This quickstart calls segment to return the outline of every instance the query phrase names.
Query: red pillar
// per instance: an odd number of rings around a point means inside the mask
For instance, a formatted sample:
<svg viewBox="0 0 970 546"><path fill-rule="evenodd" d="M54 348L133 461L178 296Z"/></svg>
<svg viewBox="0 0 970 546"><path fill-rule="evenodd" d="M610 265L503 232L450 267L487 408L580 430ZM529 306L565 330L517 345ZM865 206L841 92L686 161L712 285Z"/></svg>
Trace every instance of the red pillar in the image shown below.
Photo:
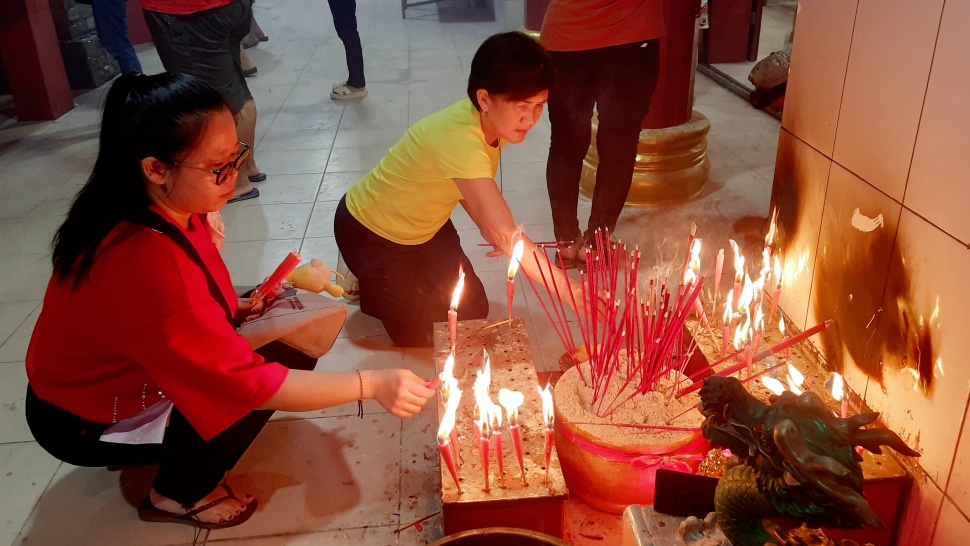
<svg viewBox="0 0 970 546"><path fill-rule="evenodd" d="M642 125L643 129L655 129L671 127L685 123L691 118L693 95L693 77L696 66L695 32L696 22L700 7L700 0L664 0L664 13L667 35L661 39L660 68L658 83L652 99L650 110Z"/></svg>
<svg viewBox="0 0 970 546"><path fill-rule="evenodd" d="M18 117L22 121L53 120L73 109L74 104L56 37L48 0L0 0L0 52L9 81Z"/></svg>

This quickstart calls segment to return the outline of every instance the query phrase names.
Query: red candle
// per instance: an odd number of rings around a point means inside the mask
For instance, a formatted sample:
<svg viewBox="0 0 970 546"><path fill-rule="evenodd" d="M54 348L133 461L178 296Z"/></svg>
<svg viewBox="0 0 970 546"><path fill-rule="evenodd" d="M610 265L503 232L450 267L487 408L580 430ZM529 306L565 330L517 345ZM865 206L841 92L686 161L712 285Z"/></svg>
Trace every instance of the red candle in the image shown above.
<svg viewBox="0 0 970 546"><path fill-rule="evenodd" d="M486 492L490 491L489 475L490 453L490 446L488 438L487 431L483 430L480 434L479 447L484 476L484 489Z"/></svg>
<svg viewBox="0 0 970 546"><path fill-rule="evenodd" d="M524 240L520 239L514 245L508 269L507 287L508 309L508 317L511 324L512 318L512 311L514 296L514 277L519 266L524 249Z"/></svg>
<svg viewBox="0 0 970 546"><path fill-rule="evenodd" d="M464 274L460 266L458 281L454 289L450 306L448 313L449 328L450 340L453 354L455 352L456 342L457 314L457 309L463 288L464 280Z"/></svg>
<svg viewBox="0 0 970 546"><path fill-rule="evenodd" d="M450 337L450 341L452 353L454 353L456 348L457 320L457 313L456 309L449 309L448 313L449 333Z"/></svg>
<svg viewBox="0 0 970 546"><path fill-rule="evenodd" d="M438 444L439 451L442 458L445 462L453 479L459 494L462 494L462 492L454 457L451 448L451 444L447 438L443 441L439 439Z"/></svg>
<svg viewBox="0 0 970 546"><path fill-rule="evenodd" d="M718 298L718 294L719 286L723 270L724 256L724 248L719 249L716 259L715 270L714 290L714 294L713 298L715 307Z"/></svg>
<svg viewBox="0 0 970 546"><path fill-rule="evenodd" d="M524 485L527 485L526 474L525 476L522 441L520 426L516 424L510 426L510 435L512 439L513 446L520 468L522 480Z"/></svg>
<svg viewBox="0 0 970 546"><path fill-rule="evenodd" d="M549 483L549 470L551 462L551 455L554 442L554 428L547 428L544 433L544 439L545 443L544 447L545 463L545 482Z"/></svg>
<svg viewBox="0 0 970 546"><path fill-rule="evenodd" d="M270 276L253 291L250 298L253 305L257 303L268 295L277 287L282 283L286 276L290 274L299 264L302 259L302 255L295 250L289 253Z"/></svg>
<svg viewBox="0 0 970 546"><path fill-rule="evenodd" d="M451 444L455 447L455 449L457 456L457 460L459 464L463 464L461 450L457 428L458 427L453 427L449 435Z"/></svg>
<svg viewBox="0 0 970 546"><path fill-rule="evenodd" d="M492 433L492 438L494 445L500 479L504 486L504 450L502 434L500 429L496 428Z"/></svg>

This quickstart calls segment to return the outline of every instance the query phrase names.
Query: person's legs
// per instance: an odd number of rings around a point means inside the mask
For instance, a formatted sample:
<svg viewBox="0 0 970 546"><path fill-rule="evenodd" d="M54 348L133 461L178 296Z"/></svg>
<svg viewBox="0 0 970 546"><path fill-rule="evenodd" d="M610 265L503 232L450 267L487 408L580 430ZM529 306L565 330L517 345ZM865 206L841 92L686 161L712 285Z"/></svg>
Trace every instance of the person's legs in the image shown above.
<svg viewBox="0 0 970 546"><path fill-rule="evenodd" d="M233 468L261 431L274 412L270 410L257 410L251 412L212 439L204 440L176 408L172 413L163 441L159 471L153 483L153 490L162 497L173 500L181 506L191 506L206 500L207 495L221 497L225 494L218 485L226 473ZM275 341L255 350L268 361L277 362L291 369L312 370L317 361L279 341Z"/></svg>
<svg viewBox="0 0 970 546"><path fill-rule="evenodd" d="M642 122L648 111L659 73L659 39L641 43L628 44L596 50L600 63L600 77L597 82L601 91L597 99L598 122L597 139L598 164L591 212L585 239L591 240L596 229L607 229L612 233L631 187Z"/></svg>
<svg viewBox="0 0 970 546"><path fill-rule="evenodd" d="M557 81L549 93L548 107L551 126L551 139L546 171L547 187L552 213L555 237L558 241L579 240L582 234L577 216L580 178L584 159L590 144L593 106L593 94L590 87L597 84L591 77L594 67L587 62L585 52L550 52L557 74Z"/></svg>
<svg viewBox="0 0 970 546"><path fill-rule="evenodd" d="M128 35L126 18L127 4L128 0L93 0L93 8L97 33L102 44L114 58L118 64L122 73L133 72L142 73L142 68Z"/></svg>
<svg viewBox="0 0 970 546"><path fill-rule="evenodd" d="M434 322L446 321L452 293L461 267L465 274L464 288L458 310L461 320L484 319L488 314L488 302L483 285L461 248L457 232L449 220L430 241L419 245L398 245L371 232L350 215L343 199L337 208L334 227L337 242L344 260L359 281L361 310L365 313L381 319L392 341L399 346L431 346L434 342Z"/></svg>
<svg viewBox="0 0 970 546"><path fill-rule="evenodd" d="M222 93L236 117L236 125L240 140L254 147L256 118L256 107L244 77L240 55L242 38L248 33L251 15L251 0L236 0L228 5L188 15L171 15L145 10L145 18L164 67L167 71L191 74L201 79ZM237 197L253 190L250 180L260 175L253 152L241 168L234 193Z"/></svg>
<svg viewBox="0 0 970 546"><path fill-rule="evenodd" d="M349 75L346 85L356 89L361 89L366 86L362 48L357 28L356 11L356 0L328 0L334 23L335 29L344 46Z"/></svg>

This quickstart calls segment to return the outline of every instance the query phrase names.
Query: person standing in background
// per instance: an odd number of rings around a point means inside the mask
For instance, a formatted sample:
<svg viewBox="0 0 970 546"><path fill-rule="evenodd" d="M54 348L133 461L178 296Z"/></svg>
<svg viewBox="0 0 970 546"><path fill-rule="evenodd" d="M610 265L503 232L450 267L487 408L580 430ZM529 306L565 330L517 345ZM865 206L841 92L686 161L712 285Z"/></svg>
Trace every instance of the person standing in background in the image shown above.
<svg viewBox="0 0 970 546"><path fill-rule="evenodd" d="M127 29L127 8L128 0L94 0L90 2L93 8L96 28L101 44L113 57L118 64L122 73L134 72L142 74L142 68L129 37Z"/></svg>
<svg viewBox="0 0 970 546"><path fill-rule="evenodd" d="M245 81L240 55L242 39L250 32L252 0L141 0L145 18L160 58L166 71L194 75L223 94L233 113L240 141L254 149L257 112L252 95ZM240 168L241 177L236 181L235 193L229 203L259 197L259 191L251 184L266 180L266 174L260 172L255 164L254 153L250 153L248 158Z"/></svg>
<svg viewBox="0 0 970 546"><path fill-rule="evenodd" d="M583 245L592 241L596 229L608 229L612 233L631 186L642 122L648 111L659 73L659 38L665 35L663 0L552 0L546 12L539 40L550 53L557 75L557 82L550 91L548 106L551 125L551 139L546 175L556 239L567 267L574 267L584 258ZM591 123L594 105L598 114L597 147L599 159L591 212L585 233L580 229L577 211L581 172L591 138Z"/></svg>
<svg viewBox="0 0 970 546"><path fill-rule="evenodd" d="M364 66L361 42L357 28L356 11L356 0L328 0L336 31L344 46L349 75L346 81L334 84L330 95L333 100L345 100L365 97L367 93L364 71Z"/></svg>

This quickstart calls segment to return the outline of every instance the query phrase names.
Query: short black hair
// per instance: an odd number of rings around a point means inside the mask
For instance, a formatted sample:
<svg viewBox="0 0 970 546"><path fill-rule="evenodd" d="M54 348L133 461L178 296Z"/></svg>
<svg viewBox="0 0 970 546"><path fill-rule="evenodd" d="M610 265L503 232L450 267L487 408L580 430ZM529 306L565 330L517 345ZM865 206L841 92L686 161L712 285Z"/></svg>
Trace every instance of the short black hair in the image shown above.
<svg viewBox="0 0 970 546"><path fill-rule="evenodd" d="M511 100L520 100L528 98L551 88L555 81L555 75L549 54L535 39L520 32L513 31L493 35L486 39L478 49L472 61L467 90L467 94L477 109L481 109L477 99L477 90L484 89L491 95L502 95Z"/></svg>

